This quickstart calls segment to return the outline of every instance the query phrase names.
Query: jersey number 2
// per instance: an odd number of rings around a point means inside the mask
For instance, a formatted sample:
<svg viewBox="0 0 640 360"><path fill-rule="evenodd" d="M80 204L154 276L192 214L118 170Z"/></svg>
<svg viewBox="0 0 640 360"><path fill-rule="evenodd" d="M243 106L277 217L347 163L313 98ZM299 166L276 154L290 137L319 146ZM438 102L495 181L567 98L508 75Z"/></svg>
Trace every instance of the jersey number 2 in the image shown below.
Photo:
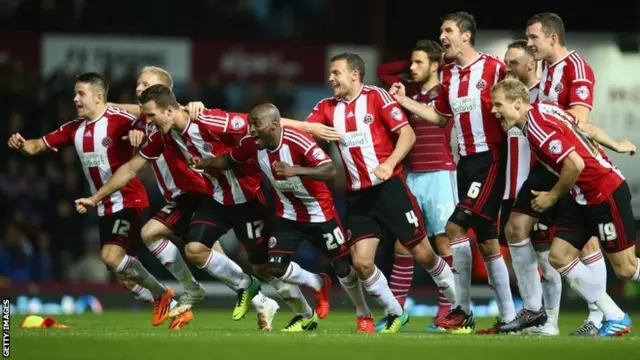
<svg viewBox="0 0 640 360"><path fill-rule="evenodd" d="M131 224L129 221L121 219L117 219L114 224L112 231L113 234L125 237L128 237L128 235L130 228Z"/></svg>
<svg viewBox="0 0 640 360"><path fill-rule="evenodd" d="M325 242L327 250L333 250L337 248L341 245L344 244L345 240L342 230L338 227L336 227L333 231L333 232L323 234L323 238L325 239Z"/></svg>

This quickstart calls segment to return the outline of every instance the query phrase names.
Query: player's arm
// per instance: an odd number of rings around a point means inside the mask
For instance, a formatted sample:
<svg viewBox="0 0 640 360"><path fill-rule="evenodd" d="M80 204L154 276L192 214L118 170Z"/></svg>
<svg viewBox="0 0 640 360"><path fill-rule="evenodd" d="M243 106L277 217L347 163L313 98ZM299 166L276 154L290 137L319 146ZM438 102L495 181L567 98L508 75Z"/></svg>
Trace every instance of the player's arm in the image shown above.
<svg viewBox="0 0 640 360"><path fill-rule="evenodd" d="M108 103L108 106L111 106L127 112L130 113L136 117L140 117L141 113L140 106L136 104L126 104L112 103Z"/></svg>
<svg viewBox="0 0 640 360"><path fill-rule="evenodd" d="M576 151L572 149L562 162L562 168L557 182L549 192L550 195L556 200L568 193L575 184L585 165L583 159L578 155Z"/></svg>
<svg viewBox="0 0 640 360"><path fill-rule="evenodd" d="M332 181L336 175L336 169L331 159L317 144L313 143L311 138L307 138L308 141L303 141L304 144L311 144L302 146L296 148L302 155L302 160L299 166L291 166L285 163L279 162L274 164L273 168L276 174L289 177L294 176L304 177L325 182Z"/></svg>
<svg viewBox="0 0 640 360"><path fill-rule="evenodd" d="M635 145L634 145L626 139L620 141L616 141L610 136L602 129L598 127L591 123L580 121L577 126L583 131L589 135L593 140L609 149L619 153L635 153Z"/></svg>
<svg viewBox="0 0 640 360"><path fill-rule="evenodd" d="M406 96L406 91L404 85L401 83L394 83L389 92L395 97L395 99L402 107L421 118L435 125L444 126L447 124L449 117L453 116L446 102L446 96L444 91L440 92L436 101L436 106L440 103L441 110L437 111L435 106L427 105L422 104Z"/></svg>
<svg viewBox="0 0 640 360"><path fill-rule="evenodd" d="M43 138L27 140L24 139L20 133L16 133L11 135L8 141L8 145L11 149L19 151L23 154L31 156L37 155L48 150L48 149Z"/></svg>
<svg viewBox="0 0 640 360"><path fill-rule="evenodd" d="M306 177L311 179L325 182L333 180L336 175L336 170L334 165L330 160L329 162L313 167L305 167L297 166L291 167L294 169L295 175L291 175L293 176ZM278 172L278 167L273 167L277 174Z"/></svg>
<svg viewBox="0 0 640 360"><path fill-rule="evenodd" d="M236 163L230 156L228 152L218 157L210 158L194 158L190 159L189 165L197 169L201 169L230 170Z"/></svg>
<svg viewBox="0 0 640 360"><path fill-rule="evenodd" d="M189 165L197 169L206 169L227 170L232 168L237 164L245 163L257 155L257 147L255 143L249 135L247 135L241 139L239 144L230 151L220 156L211 158L192 158Z"/></svg>
<svg viewBox="0 0 640 360"><path fill-rule="evenodd" d="M388 86L392 86L394 83L399 82L406 84L407 80L399 75L409 71L411 65L411 61L407 60L397 61L382 64L377 67L376 72L377 77Z"/></svg>
<svg viewBox="0 0 640 360"><path fill-rule="evenodd" d="M88 199L94 203L94 204L109 196L113 193L121 189L137 176L137 174L147 165L148 160L143 157L139 154L136 154L127 162L120 166L104 185L93 195Z"/></svg>
<svg viewBox="0 0 640 360"><path fill-rule="evenodd" d="M415 133L411 126L405 126L396 131L398 136L395 148L386 161L384 161L388 163L394 167L398 164L402 162L406 156L410 151L415 143L416 139Z"/></svg>

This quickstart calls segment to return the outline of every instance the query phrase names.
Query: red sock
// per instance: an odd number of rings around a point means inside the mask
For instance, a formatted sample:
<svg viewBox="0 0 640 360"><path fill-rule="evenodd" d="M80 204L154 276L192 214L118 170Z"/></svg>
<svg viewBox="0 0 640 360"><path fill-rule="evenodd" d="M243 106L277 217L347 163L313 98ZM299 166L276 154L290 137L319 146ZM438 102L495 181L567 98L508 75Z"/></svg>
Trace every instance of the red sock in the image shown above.
<svg viewBox="0 0 640 360"><path fill-rule="evenodd" d="M438 304L438 309L436 317L438 318L443 317L448 314L451 309L451 304L441 291L439 291ZM450 266L455 274L455 270L453 268L453 255L447 255L445 256L441 256L444 261Z"/></svg>
<svg viewBox="0 0 640 360"><path fill-rule="evenodd" d="M395 254L393 266L390 278L390 288L393 294L401 305L403 308L413 280L413 255L403 255Z"/></svg>

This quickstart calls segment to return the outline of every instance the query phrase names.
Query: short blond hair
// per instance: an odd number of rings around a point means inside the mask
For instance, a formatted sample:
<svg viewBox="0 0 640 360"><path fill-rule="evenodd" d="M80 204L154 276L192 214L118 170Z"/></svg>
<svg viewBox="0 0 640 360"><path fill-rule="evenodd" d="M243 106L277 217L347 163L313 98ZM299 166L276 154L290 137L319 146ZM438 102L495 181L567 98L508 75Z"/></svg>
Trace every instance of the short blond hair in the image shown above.
<svg viewBox="0 0 640 360"><path fill-rule="evenodd" d="M153 66L146 66L141 69L140 74L147 73L151 73L157 76L162 84L172 89L173 87L173 81L172 77L169 72L159 67Z"/></svg>
<svg viewBox="0 0 640 360"><path fill-rule="evenodd" d="M519 80L515 78L510 77L505 79L494 85L491 91L492 95L498 92L502 92L508 101L513 102L519 99L526 103L530 103L529 91L528 87L524 83Z"/></svg>

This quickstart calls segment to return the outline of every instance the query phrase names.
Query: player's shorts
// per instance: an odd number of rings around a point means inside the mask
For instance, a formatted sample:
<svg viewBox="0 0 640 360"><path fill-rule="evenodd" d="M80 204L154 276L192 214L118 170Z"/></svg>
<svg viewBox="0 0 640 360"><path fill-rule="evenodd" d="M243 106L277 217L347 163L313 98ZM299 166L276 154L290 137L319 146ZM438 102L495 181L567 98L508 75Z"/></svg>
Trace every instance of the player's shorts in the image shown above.
<svg viewBox="0 0 640 360"><path fill-rule="evenodd" d="M415 197L425 220L428 236L432 236L444 234L447 221L451 215L458 201L457 194L456 175L456 171L439 170L441 171L421 172L412 172L408 174L406 182L409 188Z"/></svg>
<svg viewBox="0 0 640 360"><path fill-rule="evenodd" d="M347 239L352 244L360 240L371 238L383 239L383 235L390 233L404 245L410 247L420 242L426 235L424 220L416 199L409 189L401 176L395 176L381 184L358 191L347 191L346 196L347 226Z"/></svg>
<svg viewBox="0 0 640 360"><path fill-rule="evenodd" d="M178 237L183 238L189 228L189 224L199 201L206 196L194 194L182 194L172 201L168 202L157 212L151 218L161 223L171 230Z"/></svg>
<svg viewBox="0 0 640 360"><path fill-rule="evenodd" d="M459 160L457 170L457 179L459 203L457 205L458 208L469 211L475 215L497 224L500 209L504 192L505 182L505 165L506 157L500 153L499 149L491 149L491 150L463 157Z"/></svg>
<svg viewBox="0 0 640 360"><path fill-rule="evenodd" d="M302 241L306 240L314 246L331 261L333 261L349 255L349 249L346 243L346 238L342 226L337 217L326 222L314 223L299 222L279 217L275 217L271 223L271 236L268 241L269 267L280 268L288 263L295 252L298 246Z"/></svg>
<svg viewBox="0 0 640 360"><path fill-rule="evenodd" d="M251 264L265 264L267 260L267 249L265 229L265 210L262 196L260 192L257 196L242 204L234 205L222 205L212 198L206 197L199 201L190 224L190 229L197 225L204 225L206 229L206 235L199 234L198 238L186 238L186 242L198 241L211 248L216 241L230 230L234 230L236 237L246 248Z"/></svg>
<svg viewBox="0 0 640 360"><path fill-rule="evenodd" d="M142 217L146 209L144 208L125 208L112 214L99 217L99 221L100 241L101 247L108 244L116 245L125 249L129 255L133 255L135 243L141 241L141 236L140 234Z"/></svg>
<svg viewBox="0 0 640 360"><path fill-rule="evenodd" d="M531 203L534 198L531 190L542 191L547 191L551 190L558 180L557 176L546 169L541 163L537 162L533 167L518 193L515 201L512 205L511 212L519 212L537 218L538 222L534 227L531 233L531 241L535 244L551 243L555 235L554 224L555 220L553 218L560 216L561 209L557 205L552 209L542 214L537 212L531 208ZM569 194L565 196L571 197Z"/></svg>

